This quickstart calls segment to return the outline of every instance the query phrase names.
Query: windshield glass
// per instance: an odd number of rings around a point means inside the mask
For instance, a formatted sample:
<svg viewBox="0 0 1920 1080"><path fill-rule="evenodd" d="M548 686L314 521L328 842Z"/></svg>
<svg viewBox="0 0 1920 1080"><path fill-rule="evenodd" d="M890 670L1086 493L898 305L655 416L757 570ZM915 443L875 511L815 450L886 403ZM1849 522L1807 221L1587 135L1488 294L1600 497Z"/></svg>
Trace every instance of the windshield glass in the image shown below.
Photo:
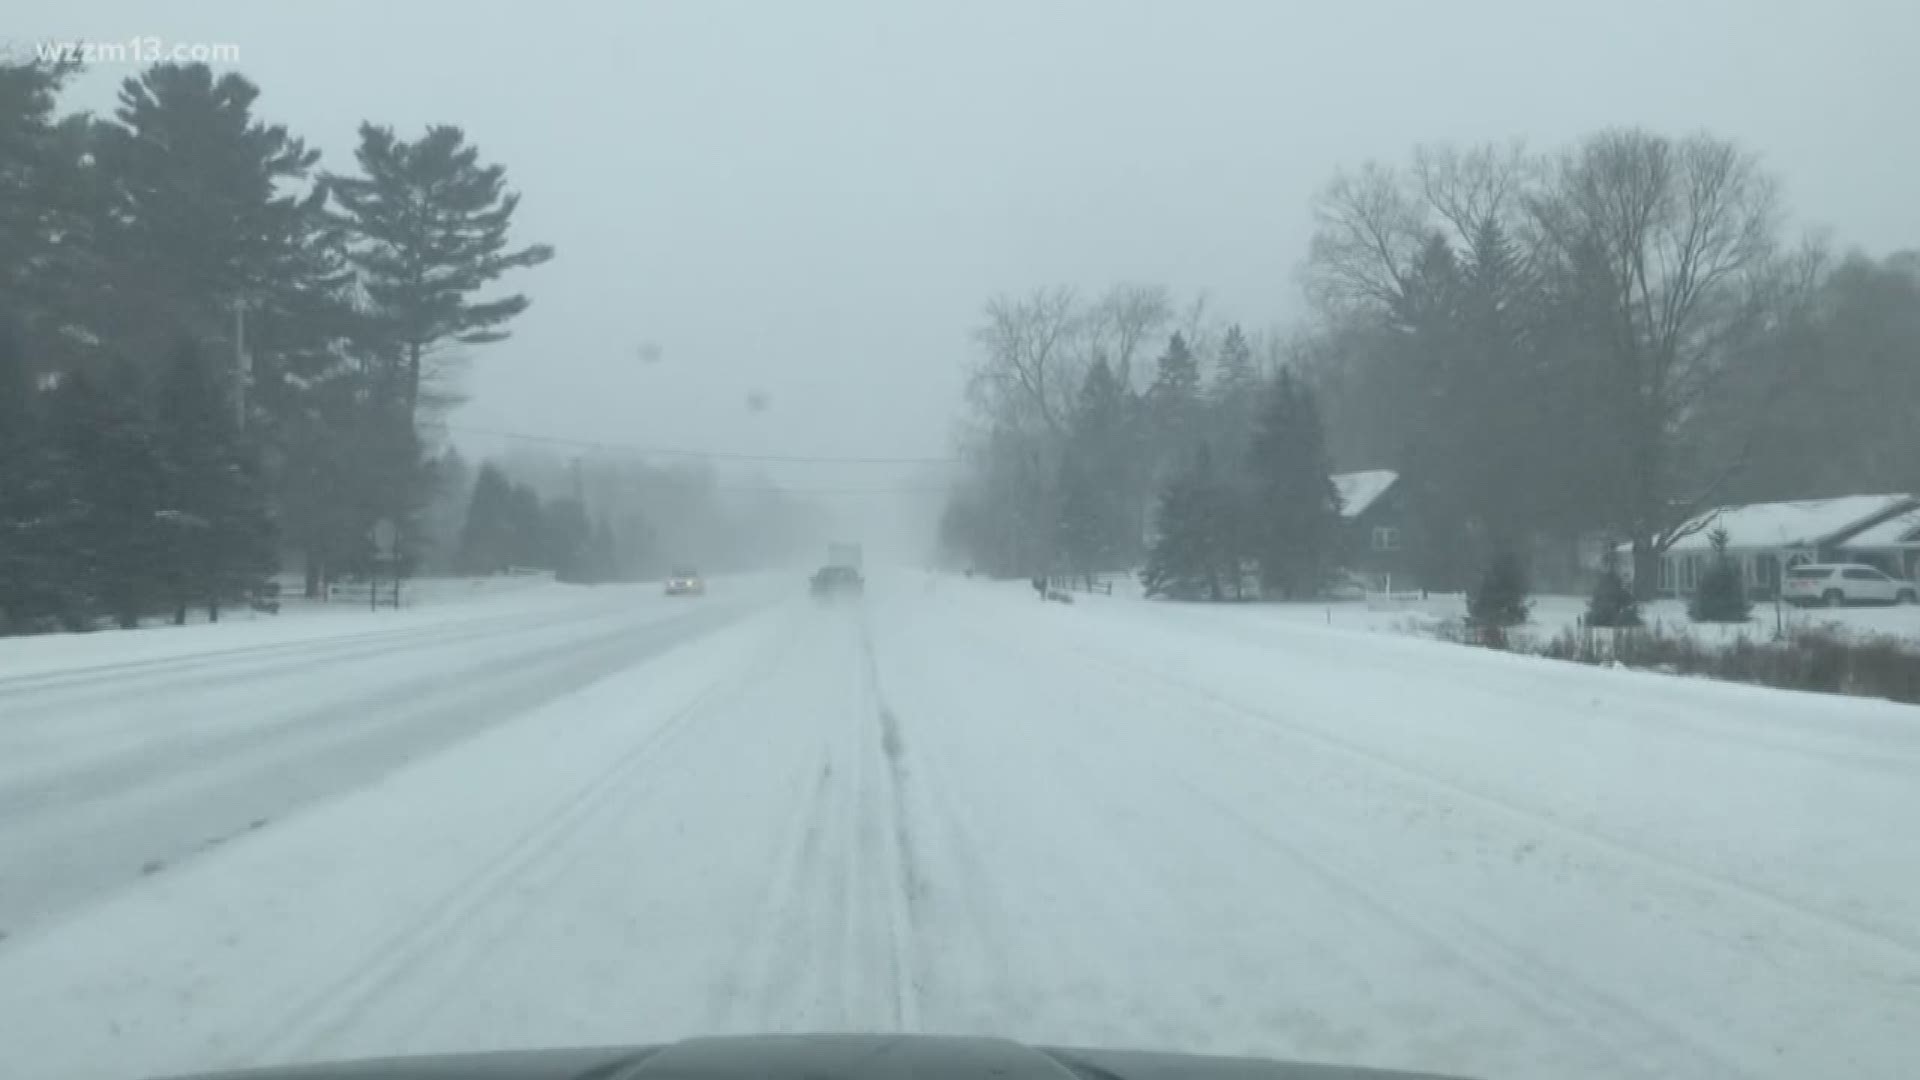
<svg viewBox="0 0 1920 1080"><path fill-rule="evenodd" d="M624 1046L771 1033L976 1036L1045 1047L1211 1054L1492 1080L1920 1078L1920 60L1920 3L1218 0L333 0L7 0L0 24L0 1075L109 1080L428 1053ZM882 1080L906 1058L795 1059L808 1080ZM1135 1080L1141 1059L1087 1058L1081 1080Z"/></svg>

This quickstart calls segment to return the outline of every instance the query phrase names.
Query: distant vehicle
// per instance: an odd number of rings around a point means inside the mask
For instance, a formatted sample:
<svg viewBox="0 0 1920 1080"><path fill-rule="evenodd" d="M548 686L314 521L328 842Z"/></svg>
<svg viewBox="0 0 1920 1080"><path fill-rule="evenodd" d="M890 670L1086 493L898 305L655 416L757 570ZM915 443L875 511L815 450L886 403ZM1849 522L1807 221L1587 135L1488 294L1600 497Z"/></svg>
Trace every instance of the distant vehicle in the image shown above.
<svg viewBox="0 0 1920 1080"><path fill-rule="evenodd" d="M665 582L665 593L669 596L692 595L705 595L705 582L696 569L682 567L674 569Z"/></svg>
<svg viewBox="0 0 1920 1080"><path fill-rule="evenodd" d="M827 566L849 568L857 572L861 570L863 565L861 545L855 543L835 542L828 545Z"/></svg>
<svg viewBox="0 0 1920 1080"><path fill-rule="evenodd" d="M1865 564L1809 564L1791 567L1786 571L1781 596L1788 602L1799 606L1821 605L1836 607L1851 603L1895 604L1920 602L1920 588L1910 581L1891 577L1875 567Z"/></svg>
<svg viewBox="0 0 1920 1080"><path fill-rule="evenodd" d="M811 594L818 598L829 598L863 594L864 580L857 569L846 566L827 566L816 571L810 581Z"/></svg>

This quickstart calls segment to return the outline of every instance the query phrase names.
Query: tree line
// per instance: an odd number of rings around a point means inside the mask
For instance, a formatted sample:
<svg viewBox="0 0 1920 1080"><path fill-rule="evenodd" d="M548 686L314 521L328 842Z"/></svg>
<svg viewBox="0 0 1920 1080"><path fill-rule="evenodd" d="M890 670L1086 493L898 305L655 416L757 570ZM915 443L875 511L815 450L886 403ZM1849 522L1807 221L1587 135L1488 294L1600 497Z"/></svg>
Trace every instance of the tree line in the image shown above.
<svg viewBox="0 0 1920 1080"><path fill-rule="evenodd" d="M303 139L258 115L259 88L243 76L197 64L156 64L123 81L111 116L60 112L60 93L81 72L73 63L0 62L0 632L90 625L105 616L130 625L152 614L242 601L258 593L285 551L300 560L309 594L369 563L371 525L384 518L399 525L404 560L422 555L417 519L441 482L424 433L457 398L457 368L466 348L502 340L529 300L488 291L505 274L550 260L551 248L510 242L518 196L456 126L433 126L412 140L374 122L361 124L352 171L329 171Z"/></svg>
<svg viewBox="0 0 1920 1080"><path fill-rule="evenodd" d="M1659 557L1713 505L1920 488L1920 255L1837 257L1821 239L1789 235L1779 183L1750 151L1707 133L1673 137L1638 129L1607 129L1548 153L1511 145L1419 147L1404 165L1371 164L1336 175L1316 199L1306 278L1311 316L1284 332L1264 335L1255 374L1270 399L1278 368L1293 372L1323 423L1325 447L1286 450L1345 469L1388 468L1397 471L1408 514L1406 542L1425 586L1454 590L1482 581L1499 561L1504 579L1552 557L1571 560L1581 541L1624 545L1636 593L1650 594ZM1207 470L1248 468L1251 423L1239 345L1200 319L1178 329L1208 375L1198 391L1175 347L1151 375L1133 371L1139 343L1164 341L1180 319L1164 290L1127 287L1085 304L1063 289L989 303L962 442L971 469L947 511L946 542L974 562L1004 572L1141 565L1152 537L1182 533L1181 518L1216 516L1220 498L1190 495L1153 521L1149 494L1182 474L1202 493ZM1065 387L1086 387L1097 402L1109 377L1121 386L1123 424L1084 420ZM1126 527L1084 529L1079 518L1125 517ZM1283 510L1260 500L1246 514L1273 516ZM1241 490L1280 467L1267 460ZM1197 530L1216 543L1231 529Z"/></svg>
<svg viewBox="0 0 1920 1080"><path fill-rule="evenodd" d="M430 569L450 574L485 575L516 569L551 570L560 580L577 582L632 581L661 577L676 565L692 565L708 572L731 572L778 564L818 551L832 531L822 508L786 492L763 475L732 488L706 463L652 464L638 458L602 455L568 458L540 448L526 448L482 462L477 471L452 450L435 462L436 473L448 479L423 515L422 529L434 547Z"/></svg>
<svg viewBox="0 0 1920 1080"><path fill-rule="evenodd" d="M976 336L982 356L968 383L972 411L962 440L966 472L944 513L940 534L947 550L992 575L1086 574L1144 564L1143 581L1153 595L1223 599L1258 592L1301 597L1317 590L1336 553L1339 509L1314 390L1284 364L1282 340L1209 319L1204 301L1181 304L1160 286L1120 285L1089 301L1064 287L994 299Z"/></svg>

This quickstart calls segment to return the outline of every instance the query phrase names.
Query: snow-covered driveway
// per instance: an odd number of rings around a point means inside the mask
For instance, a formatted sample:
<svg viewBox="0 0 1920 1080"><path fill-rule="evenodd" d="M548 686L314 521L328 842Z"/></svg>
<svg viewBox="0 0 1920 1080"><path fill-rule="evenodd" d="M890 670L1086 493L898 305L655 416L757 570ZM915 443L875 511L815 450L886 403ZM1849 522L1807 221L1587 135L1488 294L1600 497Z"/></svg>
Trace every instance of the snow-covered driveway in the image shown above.
<svg viewBox="0 0 1920 1080"><path fill-rule="evenodd" d="M904 574L877 578L864 604L817 607L799 594L667 644L635 637L625 669L354 784L162 872L133 876L0 943L0 1043L36 1075L119 1077L199 1067L441 1049L648 1041L703 1033L844 1029L994 1033L1035 1041L1252 1053L1503 1077L1914 1076L1920 1035L1920 710L1555 664L1403 638L1251 623L1220 612L1134 603L1040 604L1019 590ZM447 646L450 682L486 670L483 638ZM347 682L376 656L332 661ZM240 695L255 679L238 669L217 682ZM7 802L0 831L33 809Z"/></svg>

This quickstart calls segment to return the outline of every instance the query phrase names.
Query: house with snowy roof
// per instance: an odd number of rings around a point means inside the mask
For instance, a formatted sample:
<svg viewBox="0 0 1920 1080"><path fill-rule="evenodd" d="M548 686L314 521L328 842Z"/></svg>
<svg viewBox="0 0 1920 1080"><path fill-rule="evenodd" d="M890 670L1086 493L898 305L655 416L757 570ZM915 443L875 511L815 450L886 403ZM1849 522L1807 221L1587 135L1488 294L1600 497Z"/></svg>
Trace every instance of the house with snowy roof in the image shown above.
<svg viewBox="0 0 1920 1080"><path fill-rule="evenodd" d="M1909 580L1920 580L1920 506L1885 519L1849 536L1837 546L1848 560L1872 564L1893 576Z"/></svg>
<svg viewBox="0 0 1920 1080"><path fill-rule="evenodd" d="M1729 506L1707 511L1681 526L1682 535L1660 557L1657 593L1680 596L1690 595L1712 562L1714 533L1725 530L1728 554L1740 565L1751 595L1762 598L1772 597L1786 568L1807 562L1868 562L1896 576L1910 577L1920 557L1920 498L1902 492ZM1631 574L1631 544L1617 548L1623 573Z"/></svg>
<svg viewBox="0 0 1920 1080"><path fill-rule="evenodd" d="M1342 567L1363 576L1374 589L1411 588L1414 578L1405 525L1406 510L1396 471L1378 469L1336 474L1330 478L1340 498L1343 524Z"/></svg>

